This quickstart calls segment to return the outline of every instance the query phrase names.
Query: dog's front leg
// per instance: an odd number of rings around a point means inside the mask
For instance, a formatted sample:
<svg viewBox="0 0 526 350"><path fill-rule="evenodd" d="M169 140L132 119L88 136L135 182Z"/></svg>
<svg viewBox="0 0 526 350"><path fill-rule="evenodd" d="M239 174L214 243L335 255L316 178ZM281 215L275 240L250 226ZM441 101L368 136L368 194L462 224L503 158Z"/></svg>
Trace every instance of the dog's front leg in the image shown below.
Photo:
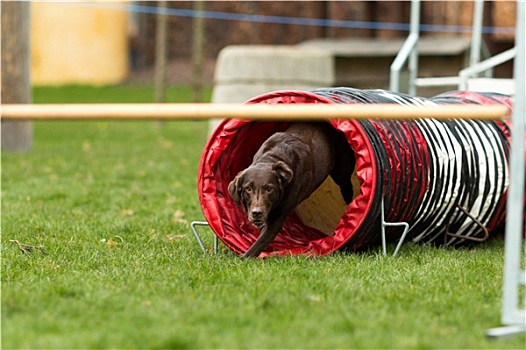
<svg viewBox="0 0 526 350"><path fill-rule="evenodd" d="M341 157L340 158L339 163L335 165L330 175L336 184L340 187L340 191L346 204L348 204L354 199L354 194L352 182L351 178L353 174L354 168L354 158L350 161Z"/></svg>
<svg viewBox="0 0 526 350"><path fill-rule="evenodd" d="M244 254L242 257L247 258L258 257L261 252L265 250L268 246L274 239L281 230L283 225L283 220L277 220L272 224L268 224L261 229L260 235L256 241L252 245Z"/></svg>

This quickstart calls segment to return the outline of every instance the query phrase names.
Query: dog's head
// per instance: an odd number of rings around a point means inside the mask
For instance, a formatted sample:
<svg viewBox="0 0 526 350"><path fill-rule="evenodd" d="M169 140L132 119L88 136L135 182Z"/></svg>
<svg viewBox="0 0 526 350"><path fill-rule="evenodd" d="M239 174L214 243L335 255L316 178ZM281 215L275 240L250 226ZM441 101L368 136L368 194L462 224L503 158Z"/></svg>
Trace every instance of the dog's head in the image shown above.
<svg viewBox="0 0 526 350"><path fill-rule="evenodd" d="M261 229L266 225L268 216L270 212L280 201L287 186L291 181L293 177L293 172L289 166L281 161L271 164L264 164L250 167L238 173L234 180L229 183L228 190L236 205L242 205L250 221L256 228Z"/></svg>

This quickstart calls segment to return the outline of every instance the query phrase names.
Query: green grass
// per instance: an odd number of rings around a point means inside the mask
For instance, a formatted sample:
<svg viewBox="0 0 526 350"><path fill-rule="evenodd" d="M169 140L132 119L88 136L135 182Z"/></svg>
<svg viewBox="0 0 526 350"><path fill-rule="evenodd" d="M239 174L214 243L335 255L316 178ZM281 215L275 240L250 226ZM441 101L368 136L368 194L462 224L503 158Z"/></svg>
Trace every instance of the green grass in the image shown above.
<svg viewBox="0 0 526 350"><path fill-rule="evenodd" d="M154 88L150 86L135 85L107 86L102 86L69 85L56 87L46 86L38 86L33 88L33 103L105 103L109 102L114 103L150 103L154 102ZM185 86L169 86L166 91L166 102L191 102L192 95L192 91L191 87ZM209 101L211 94L211 88L204 88L203 97L204 101Z"/></svg>
<svg viewBox="0 0 526 350"><path fill-rule="evenodd" d="M196 176L199 158L207 136L206 122L168 122L161 126L146 122L35 122L34 149L30 154L2 153L2 348L415 348L524 348L525 336L501 340L490 340L484 337L484 330L499 325L503 260L503 241L495 240L470 250L439 249L408 244L403 247L396 259L384 258L377 249L360 253L340 253L318 258L295 257L245 261L223 248L218 254L203 254L193 238L188 222L203 219L197 197ZM55 89L35 89L35 102L80 102L67 87L55 100ZM105 87L100 102L125 101L130 95L127 87ZM11 239L46 248L47 256L38 251L23 255ZM86 88L86 95L98 89Z"/></svg>

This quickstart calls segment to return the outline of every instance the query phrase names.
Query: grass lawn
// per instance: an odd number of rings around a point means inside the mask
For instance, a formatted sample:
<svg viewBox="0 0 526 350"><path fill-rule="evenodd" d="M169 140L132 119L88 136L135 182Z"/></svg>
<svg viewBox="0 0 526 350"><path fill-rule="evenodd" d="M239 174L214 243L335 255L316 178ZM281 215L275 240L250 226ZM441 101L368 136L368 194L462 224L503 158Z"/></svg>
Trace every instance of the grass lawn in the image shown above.
<svg viewBox="0 0 526 350"><path fill-rule="evenodd" d="M524 349L526 338L522 336L500 340L489 340L483 335L486 329L499 325L503 261L503 241L497 239L470 249L439 249L406 244L395 259L384 258L377 249L359 253L340 253L318 258L294 257L244 261L223 248L218 254L202 254L190 230L189 222L203 219L197 196L196 177L199 158L207 136L207 122L168 122L161 126L151 122L42 122L34 123L34 150L27 154L2 153L2 277L2 348L415 348L506 348ZM34 102L151 102L153 93L149 88L121 87L35 88ZM37 250L25 256L11 240L44 247L46 254ZM174 89L173 101L185 101L179 89ZM210 246L211 235L202 230Z"/></svg>
<svg viewBox="0 0 526 350"><path fill-rule="evenodd" d="M120 85L122 86L100 86L69 85L56 87L38 86L33 88L33 102L36 103L150 103L154 102L154 89L150 86ZM192 94L192 88L188 86L169 86L166 91L166 102L191 102ZM203 99L209 102L211 95L211 88L203 88Z"/></svg>

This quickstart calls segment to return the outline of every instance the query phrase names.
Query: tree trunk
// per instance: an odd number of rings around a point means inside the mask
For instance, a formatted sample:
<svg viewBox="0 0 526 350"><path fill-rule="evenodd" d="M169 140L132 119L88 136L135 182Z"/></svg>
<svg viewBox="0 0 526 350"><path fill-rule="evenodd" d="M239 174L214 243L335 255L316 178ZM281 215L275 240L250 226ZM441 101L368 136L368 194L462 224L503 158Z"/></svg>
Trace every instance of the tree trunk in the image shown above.
<svg viewBox="0 0 526 350"><path fill-rule="evenodd" d="M30 72L30 2L2 1L0 5L1 33L1 94L0 98L2 104L25 103L31 103ZM1 148L6 151L21 152L29 152L32 147L32 122L1 121Z"/></svg>
<svg viewBox="0 0 526 350"><path fill-rule="evenodd" d="M155 103L161 103L166 102L166 90L167 58L167 27L168 15L164 12L167 8L167 1L158 1L158 10L160 11L156 16L156 44L155 67Z"/></svg>

